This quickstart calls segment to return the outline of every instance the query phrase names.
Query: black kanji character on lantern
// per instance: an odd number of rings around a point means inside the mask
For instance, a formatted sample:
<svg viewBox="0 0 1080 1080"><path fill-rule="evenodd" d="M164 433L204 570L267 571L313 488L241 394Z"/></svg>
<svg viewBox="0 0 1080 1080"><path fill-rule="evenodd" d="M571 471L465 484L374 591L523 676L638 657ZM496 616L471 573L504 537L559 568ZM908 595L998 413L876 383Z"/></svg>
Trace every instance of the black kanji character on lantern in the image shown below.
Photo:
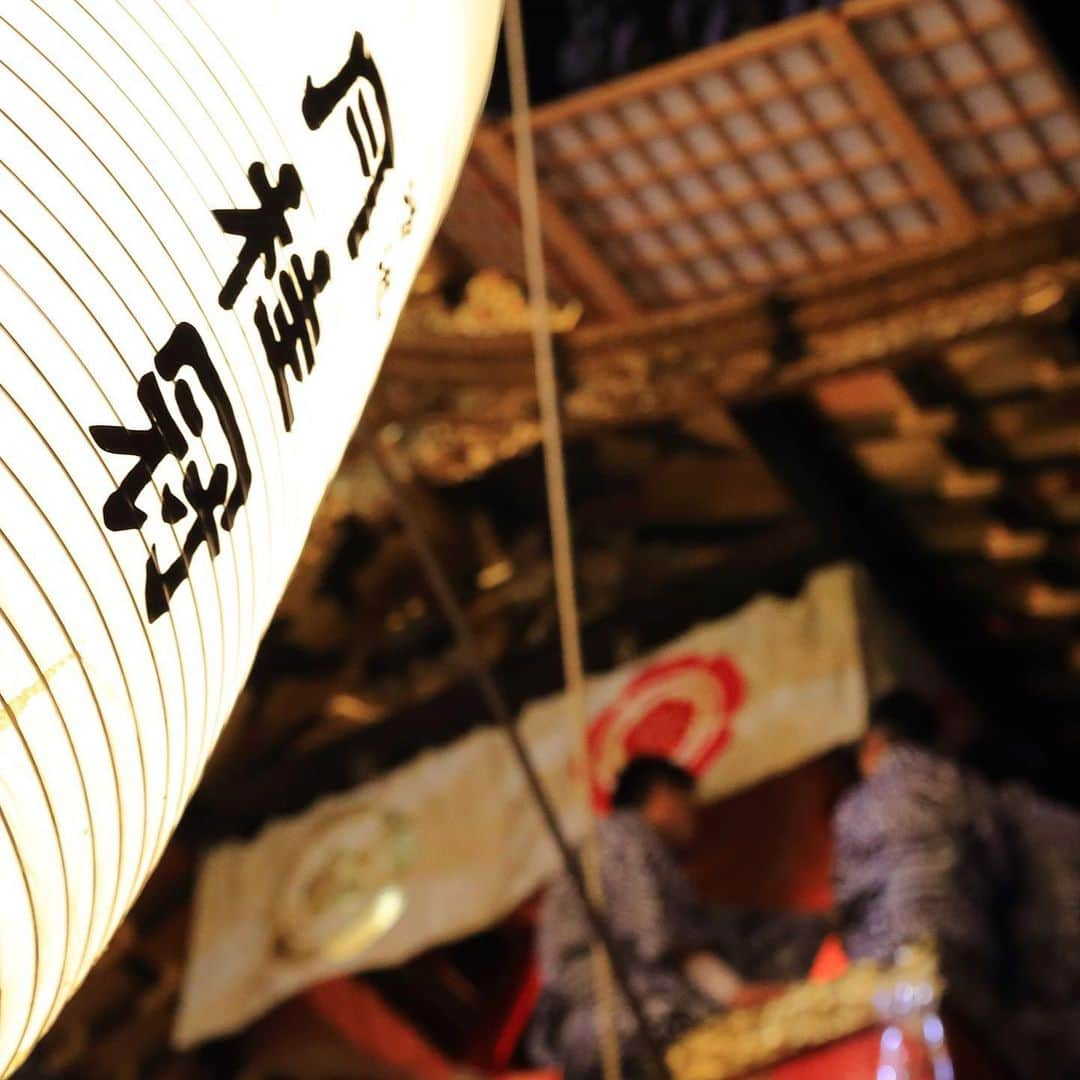
<svg viewBox="0 0 1080 1080"><path fill-rule="evenodd" d="M346 123L358 151L362 173L371 183L363 204L348 234L347 243L351 257L356 258L361 240L369 229L371 216L386 175L394 166L394 143L388 102L383 82L375 64L367 52L361 34L355 33L348 59L337 75L324 85L316 87L308 77L302 104L303 115L310 129L318 130L357 81L365 81L370 86L382 131L382 146L380 151L378 134L362 86L356 96L357 108L347 107ZM358 112L363 129L357 123Z"/></svg>
<svg viewBox="0 0 1080 1080"><path fill-rule="evenodd" d="M250 273L259 257L263 257L265 278L272 279L276 266L276 242L286 247L293 239L286 217L287 211L299 207L302 187L297 170L289 163L280 168L277 186L270 185L264 164L257 162L250 166L248 173L249 180L260 204L256 209L224 209L212 211L223 232L243 237L243 243L235 266L218 296L221 308L231 309L242 291Z"/></svg>
<svg viewBox="0 0 1080 1080"><path fill-rule="evenodd" d="M180 495L166 483L161 490L161 519L171 527L193 514L194 519L180 547L180 556L162 570L154 544L146 565L145 597L148 619L153 622L168 610L171 597L189 575L191 558L205 542L213 558L221 551L215 512L220 509L220 527L230 531L250 489L251 473L244 444L229 399L198 331L189 323L180 323L155 358L155 370L140 378L136 394L149 423L145 429L102 425L90 427L90 434L102 451L137 458L115 491L107 498L103 510L104 523L112 531L141 529L148 516L135 502L152 480L155 471L169 455L182 465L183 476ZM203 485L196 462L183 462L189 451L189 437L166 404L161 381L172 383L178 413L190 436L200 439L206 422L187 381L180 374L188 367L211 404L233 460L233 483L230 490L228 466L214 463L207 483Z"/></svg>
<svg viewBox="0 0 1080 1080"><path fill-rule="evenodd" d="M294 416L286 371L290 371L297 382L301 382L314 367L314 345L319 342L320 331L315 300L330 279L330 261L326 252L321 250L316 253L311 274L307 274L299 257L295 255L290 260L292 274L282 270L277 281L284 303L278 303L274 311L272 324L266 305L261 298L256 302L255 321L275 383L286 431L292 430ZM301 367L299 350L303 353L305 364Z"/></svg>
<svg viewBox="0 0 1080 1080"><path fill-rule="evenodd" d="M392 273L389 265L384 259L379 262L377 269L378 279L376 289L376 317L381 320L382 314L382 305L385 298L391 287L392 279Z"/></svg>
<svg viewBox="0 0 1080 1080"><path fill-rule="evenodd" d="M402 239L404 239L411 235L413 228L417 210L417 206L413 192L412 184L404 197L404 202L406 209L406 218L402 225L400 234Z"/></svg>

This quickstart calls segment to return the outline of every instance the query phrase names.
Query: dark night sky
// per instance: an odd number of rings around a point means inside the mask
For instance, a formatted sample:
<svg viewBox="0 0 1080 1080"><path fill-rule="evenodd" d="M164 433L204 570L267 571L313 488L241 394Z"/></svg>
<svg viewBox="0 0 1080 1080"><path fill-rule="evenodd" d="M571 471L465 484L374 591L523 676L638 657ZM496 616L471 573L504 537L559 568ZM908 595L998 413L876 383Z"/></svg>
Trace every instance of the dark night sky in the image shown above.
<svg viewBox="0 0 1080 1080"><path fill-rule="evenodd" d="M543 102L775 21L816 8L842 6L835 0L524 0L531 89L534 102ZM1070 16L1076 5L1062 0L1030 0L1025 6L1076 86L1080 64ZM493 112L505 112L507 100L504 60L500 55L490 103Z"/></svg>

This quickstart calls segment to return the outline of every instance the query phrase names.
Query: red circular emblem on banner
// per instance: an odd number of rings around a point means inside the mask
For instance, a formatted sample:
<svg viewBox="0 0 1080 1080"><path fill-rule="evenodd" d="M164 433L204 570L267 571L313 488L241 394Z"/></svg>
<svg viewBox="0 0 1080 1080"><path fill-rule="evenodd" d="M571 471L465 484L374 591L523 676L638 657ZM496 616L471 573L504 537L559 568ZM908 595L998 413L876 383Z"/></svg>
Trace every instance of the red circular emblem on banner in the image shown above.
<svg viewBox="0 0 1080 1080"><path fill-rule="evenodd" d="M591 781L594 801L598 808L608 810L615 779L626 762L635 756L656 755L671 758L698 777L725 749L732 738L734 717L746 698L746 679L727 655L709 658L693 654L657 662L643 670L625 686L617 698L591 721L588 737Z"/></svg>

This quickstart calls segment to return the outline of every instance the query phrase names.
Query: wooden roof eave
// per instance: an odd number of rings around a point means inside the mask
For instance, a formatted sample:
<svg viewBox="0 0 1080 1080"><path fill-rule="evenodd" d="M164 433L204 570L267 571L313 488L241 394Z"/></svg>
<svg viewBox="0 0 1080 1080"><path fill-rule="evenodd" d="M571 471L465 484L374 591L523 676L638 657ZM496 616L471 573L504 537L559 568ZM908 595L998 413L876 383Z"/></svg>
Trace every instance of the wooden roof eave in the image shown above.
<svg viewBox="0 0 1080 1080"><path fill-rule="evenodd" d="M939 243L846 270L823 273L785 290L794 325L805 335L808 358L783 371L759 371L750 384L721 391L721 398L780 392L836 371L899 358L914 348L929 348L1037 313L1039 305L1049 311L1076 284L1080 254L1080 208L1072 199L1047 211L1023 213L942 250ZM572 376L594 377L603 367L631 354L643 358L651 368L678 368L695 356L714 368L729 358L770 349L775 331L768 309L769 295L756 290L666 310L589 323L556 335L559 352L567 361ZM531 337L525 328L519 333L480 335L414 334L393 343L386 373L391 379L432 381L447 386L528 386L533 380Z"/></svg>

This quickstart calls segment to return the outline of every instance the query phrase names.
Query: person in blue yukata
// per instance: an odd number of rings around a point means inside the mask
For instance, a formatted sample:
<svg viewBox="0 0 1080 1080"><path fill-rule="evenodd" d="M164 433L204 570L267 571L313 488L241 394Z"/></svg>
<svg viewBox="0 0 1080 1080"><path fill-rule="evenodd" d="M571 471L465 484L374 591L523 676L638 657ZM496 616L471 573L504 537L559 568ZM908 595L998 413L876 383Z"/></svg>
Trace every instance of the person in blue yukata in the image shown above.
<svg viewBox="0 0 1080 1080"><path fill-rule="evenodd" d="M827 929L820 918L712 910L694 891L676 861L694 840L697 818L693 776L669 760L640 756L629 763L618 778L613 797L613 814L597 823L606 917L632 986L643 1006L655 1040L665 1045L708 1016L729 1008L759 1002L780 991L780 980L804 976ZM552 884L543 901L539 939L542 991L529 1038L530 1055L538 1065L561 1067L567 1080L589 1080L600 1075L600 1057L590 949L593 935L575 888L567 876ZM615 1017L625 1078L643 1077L642 1053L629 1007L619 998Z"/></svg>

